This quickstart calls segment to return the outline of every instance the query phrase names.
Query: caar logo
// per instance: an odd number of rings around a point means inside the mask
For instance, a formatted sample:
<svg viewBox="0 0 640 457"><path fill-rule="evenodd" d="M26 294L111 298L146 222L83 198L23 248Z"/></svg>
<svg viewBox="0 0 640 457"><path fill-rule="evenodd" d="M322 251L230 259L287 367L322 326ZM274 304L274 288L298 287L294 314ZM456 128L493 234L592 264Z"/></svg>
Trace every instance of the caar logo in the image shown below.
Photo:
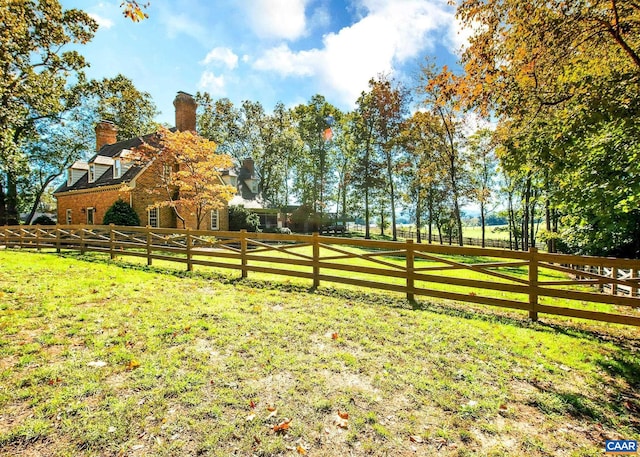
<svg viewBox="0 0 640 457"><path fill-rule="evenodd" d="M605 452L608 454L619 455L623 455L636 454L638 450L638 445L636 440L607 440L605 444Z"/></svg>

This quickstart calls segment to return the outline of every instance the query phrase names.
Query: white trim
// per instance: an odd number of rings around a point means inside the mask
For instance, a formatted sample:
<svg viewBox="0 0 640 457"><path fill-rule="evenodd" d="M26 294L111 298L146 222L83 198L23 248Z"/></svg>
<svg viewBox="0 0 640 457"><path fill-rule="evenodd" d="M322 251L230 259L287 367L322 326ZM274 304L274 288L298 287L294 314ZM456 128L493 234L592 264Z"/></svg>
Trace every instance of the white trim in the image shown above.
<svg viewBox="0 0 640 457"><path fill-rule="evenodd" d="M89 164L88 178L88 182L91 183L95 182L96 174L96 167L94 163L90 163L92 164Z"/></svg>
<svg viewBox="0 0 640 457"><path fill-rule="evenodd" d="M118 179L121 177L122 173L122 163L120 159L114 159L113 170L113 175L114 179Z"/></svg>
<svg viewBox="0 0 640 457"><path fill-rule="evenodd" d="M93 207L87 207L86 210L86 217L87 225L94 225L95 223L95 208Z"/></svg>
<svg viewBox="0 0 640 457"><path fill-rule="evenodd" d="M159 221L160 223L160 215L159 208L155 207L154 208L150 208L147 210L148 224L151 227L155 228L159 228L160 226ZM152 212L155 213L155 222L153 222L152 217Z"/></svg>
<svg viewBox="0 0 640 457"><path fill-rule="evenodd" d="M210 217L210 229L213 230L218 230L220 229L219 218L219 210L217 209L213 209L215 210L211 210Z"/></svg>

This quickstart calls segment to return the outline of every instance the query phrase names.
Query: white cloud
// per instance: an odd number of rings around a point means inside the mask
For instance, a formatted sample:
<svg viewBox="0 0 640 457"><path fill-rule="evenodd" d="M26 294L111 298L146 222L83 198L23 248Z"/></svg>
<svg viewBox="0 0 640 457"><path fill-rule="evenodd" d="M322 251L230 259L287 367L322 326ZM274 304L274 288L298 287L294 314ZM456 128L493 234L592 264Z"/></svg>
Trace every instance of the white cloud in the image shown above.
<svg viewBox="0 0 640 457"><path fill-rule="evenodd" d="M253 31L261 37L266 38L284 39L293 41L305 35L306 31L306 22L305 7L309 0L244 0L244 5L245 9L248 14Z"/></svg>
<svg viewBox="0 0 640 457"><path fill-rule="evenodd" d="M94 13L88 13L88 14L91 18L97 22L100 28L109 29L113 27L114 23L113 21L107 18Z"/></svg>
<svg viewBox="0 0 640 457"><path fill-rule="evenodd" d="M238 57L231 49L223 47L216 47L209 52L201 63L204 65L220 63L224 64L228 69L232 70L236 68L238 63Z"/></svg>
<svg viewBox="0 0 640 457"><path fill-rule="evenodd" d="M225 80L224 75L217 76L212 72L206 71L202 73L199 83L199 88L213 95L217 96L221 96L225 95Z"/></svg>
<svg viewBox="0 0 640 457"><path fill-rule="evenodd" d="M256 70L273 71L283 76L313 76L317 71L317 63L315 60L322 57L321 51L317 50L293 52L285 43L277 47L273 48L266 51L263 56L256 60L253 66Z"/></svg>
<svg viewBox="0 0 640 457"><path fill-rule="evenodd" d="M337 32L326 35L323 40L323 48L293 52L286 44L269 49L255 62L254 68L265 71L272 71L283 76L315 76L327 95L338 96L352 105L361 92L366 89L369 80L381 73L392 73L397 65L419 57L421 53L432 49L446 35L453 20L453 9L443 0L363 0L358 6L362 16L359 21Z"/></svg>

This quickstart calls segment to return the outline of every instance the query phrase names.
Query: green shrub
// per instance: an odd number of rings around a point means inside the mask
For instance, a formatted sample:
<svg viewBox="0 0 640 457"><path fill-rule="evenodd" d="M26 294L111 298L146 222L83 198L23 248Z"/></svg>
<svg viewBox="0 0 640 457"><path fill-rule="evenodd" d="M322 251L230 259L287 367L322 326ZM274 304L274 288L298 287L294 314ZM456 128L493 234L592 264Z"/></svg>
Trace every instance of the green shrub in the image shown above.
<svg viewBox="0 0 640 457"><path fill-rule="evenodd" d="M229 229L232 231L246 230L250 232L255 232L259 231L260 220L258 215L245 208L244 206L229 206Z"/></svg>
<svg viewBox="0 0 640 457"><path fill-rule="evenodd" d="M32 225L56 225L56 222L52 220L49 216L43 215L41 215L34 220L33 219Z"/></svg>
<svg viewBox="0 0 640 457"><path fill-rule="evenodd" d="M102 223L105 225L111 224L125 226L140 226L140 220L137 214L129 204L120 199L118 199L106 212Z"/></svg>

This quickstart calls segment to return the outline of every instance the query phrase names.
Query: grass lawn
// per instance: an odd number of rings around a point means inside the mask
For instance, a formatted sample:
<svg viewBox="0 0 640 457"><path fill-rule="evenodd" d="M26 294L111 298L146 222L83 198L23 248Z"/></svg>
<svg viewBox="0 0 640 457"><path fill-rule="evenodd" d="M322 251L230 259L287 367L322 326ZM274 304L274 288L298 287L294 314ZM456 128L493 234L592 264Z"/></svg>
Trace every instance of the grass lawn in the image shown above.
<svg viewBox="0 0 640 457"><path fill-rule="evenodd" d="M637 328L545 318L535 325L517 314L424 300L412 305L397 295L322 287L310 293L301 282L268 279L252 273L248 281L200 270L190 274L171 268L151 268L108 259L103 255L59 255L0 250L0 455L95 456L180 456L185 455L238 456L362 456L463 455L602 456L606 439L640 439L640 333Z"/></svg>

